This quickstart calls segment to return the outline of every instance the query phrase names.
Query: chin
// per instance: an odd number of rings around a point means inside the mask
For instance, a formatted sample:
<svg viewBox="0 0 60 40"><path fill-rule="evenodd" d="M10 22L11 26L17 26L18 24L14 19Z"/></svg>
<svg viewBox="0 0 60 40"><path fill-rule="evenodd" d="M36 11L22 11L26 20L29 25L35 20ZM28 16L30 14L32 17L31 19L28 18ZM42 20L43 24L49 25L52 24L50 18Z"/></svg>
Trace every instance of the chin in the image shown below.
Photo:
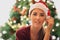
<svg viewBox="0 0 60 40"><path fill-rule="evenodd" d="M40 27L40 25L34 25L34 27Z"/></svg>

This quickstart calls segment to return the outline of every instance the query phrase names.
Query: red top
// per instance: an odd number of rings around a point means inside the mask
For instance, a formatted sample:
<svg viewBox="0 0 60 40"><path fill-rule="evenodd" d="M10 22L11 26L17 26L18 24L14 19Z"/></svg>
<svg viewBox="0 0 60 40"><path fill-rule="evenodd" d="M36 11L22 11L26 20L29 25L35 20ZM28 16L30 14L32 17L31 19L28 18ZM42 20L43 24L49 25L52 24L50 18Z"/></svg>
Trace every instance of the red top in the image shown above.
<svg viewBox="0 0 60 40"><path fill-rule="evenodd" d="M23 28L18 30L16 33L16 40L31 40L30 35L30 26ZM39 34L40 34L40 35L38 40L43 40L44 36L44 33L42 32L42 28ZM50 40L53 40L51 38L50 36Z"/></svg>

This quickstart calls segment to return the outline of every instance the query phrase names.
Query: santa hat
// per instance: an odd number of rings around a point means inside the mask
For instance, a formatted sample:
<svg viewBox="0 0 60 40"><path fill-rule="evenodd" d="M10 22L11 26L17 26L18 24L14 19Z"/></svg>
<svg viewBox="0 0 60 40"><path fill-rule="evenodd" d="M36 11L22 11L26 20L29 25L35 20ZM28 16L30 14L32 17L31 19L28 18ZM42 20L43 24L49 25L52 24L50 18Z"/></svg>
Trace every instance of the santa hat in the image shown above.
<svg viewBox="0 0 60 40"><path fill-rule="evenodd" d="M38 8L43 10L46 14L46 15L50 16L50 11L46 4L43 2L40 2L33 4L30 6L29 13L30 14L33 9Z"/></svg>

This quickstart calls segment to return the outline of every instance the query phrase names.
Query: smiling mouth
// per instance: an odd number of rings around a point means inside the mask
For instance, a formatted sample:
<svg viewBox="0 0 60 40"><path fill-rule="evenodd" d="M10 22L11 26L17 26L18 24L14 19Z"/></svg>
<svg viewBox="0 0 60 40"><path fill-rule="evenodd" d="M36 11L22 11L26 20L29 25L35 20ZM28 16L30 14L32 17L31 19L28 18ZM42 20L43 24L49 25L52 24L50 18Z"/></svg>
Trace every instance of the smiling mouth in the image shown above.
<svg viewBox="0 0 60 40"><path fill-rule="evenodd" d="M40 24L40 22L36 22L34 23Z"/></svg>

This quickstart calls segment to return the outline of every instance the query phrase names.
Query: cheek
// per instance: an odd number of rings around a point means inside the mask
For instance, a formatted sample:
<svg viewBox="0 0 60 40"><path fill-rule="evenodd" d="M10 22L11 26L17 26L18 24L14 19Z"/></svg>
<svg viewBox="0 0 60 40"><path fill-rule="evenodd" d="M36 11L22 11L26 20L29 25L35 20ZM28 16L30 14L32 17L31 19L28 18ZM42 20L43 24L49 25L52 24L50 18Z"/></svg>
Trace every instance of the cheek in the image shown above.
<svg viewBox="0 0 60 40"><path fill-rule="evenodd" d="M35 23L33 22L37 19L35 17L31 17L32 24L33 23Z"/></svg>
<svg viewBox="0 0 60 40"><path fill-rule="evenodd" d="M45 18L40 18L40 21L43 23L45 20Z"/></svg>
<svg viewBox="0 0 60 40"><path fill-rule="evenodd" d="M35 19L35 17L31 17L31 21L34 21Z"/></svg>

